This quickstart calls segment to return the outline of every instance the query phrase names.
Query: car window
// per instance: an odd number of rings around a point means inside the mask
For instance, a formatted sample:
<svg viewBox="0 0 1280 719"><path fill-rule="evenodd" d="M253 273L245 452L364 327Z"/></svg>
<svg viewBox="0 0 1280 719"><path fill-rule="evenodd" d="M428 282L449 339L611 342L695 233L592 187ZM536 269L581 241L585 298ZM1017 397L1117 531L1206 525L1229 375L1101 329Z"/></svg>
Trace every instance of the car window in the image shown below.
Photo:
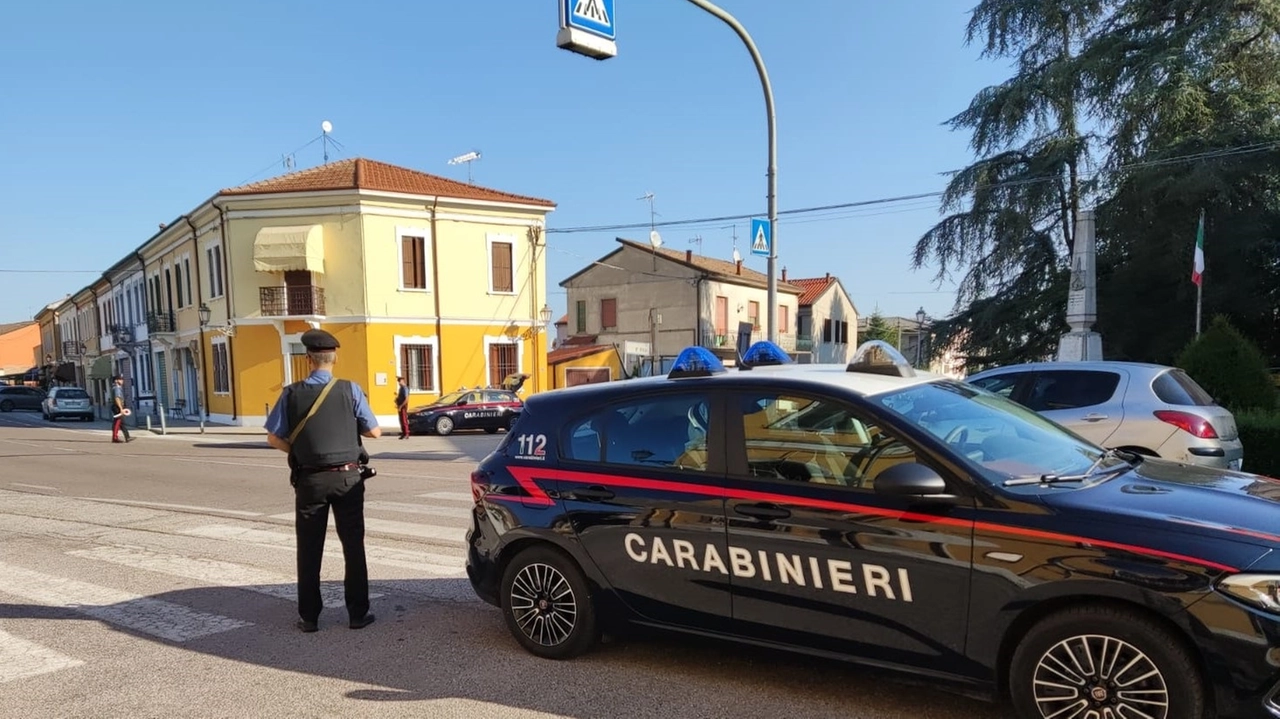
<svg viewBox="0 0 1280 719"><path fill-rule="evenodd" d="M709 399L701 394L679 394L633 400L608 407L569 426L562 456L569 459L608 464L704 471L707 467L707 432L709 413Z"/></svg>
<svg viewBox="0 0 1280 719"><path fill-rule="evenodd" d="M492 403L510 403L515 401L515 398L510 393L504 392L497 392L491 391L485 393L485 401Z"/></svg>
<svg viewBox="0 0 1280 719"><path fill-rule="evenodd" d="M1003 374L971 380L970 383L995 394L1008 398L1012 395L1019 381L1027 373L1017 372L1011 372Z"/></svg>
<svg viewBox="0 0 1280 719"><path fill-rule="evenodd" d="M887 468L899 463L917 461L916 451L893 433L868 420L844 403L792 394L767 391L740 395L748 476L755 478L838 486L871 491L876 477Z"/></svg>
<svg viewBox="0 0 1280 719"><path fill-rule="evenodd" d="M898 414L905 420L941 439L956 458L968 463L975 473L994 483L1013 478L1079 474L1093 468L1104 469L1125 461L1119 458L1110 458L1099 448L1024 406L971 385L948 381L939 381L873 397L873 401Z"/></svg>
<svg viewBox="0 0 1280 719"><path fill-rule="evenodd" d="M1023 403L1029 408L1038 411L1046 411L1072 409L1097 405L1107 402L1114 395L1121 378L1116 372L1076 370L1049 370L1038 373Z"/></svg>
<svg viewBox="0 0 1280 719"><path fill-rule="evenodd" d="M1159 399L1166 404L1188 406L1209 406L1214 404L1212 397L1189 376L1182 369L1174 369L1159 375L1153 383L1153 390Z"/></svg>
<svg viewBox="0 0 1280 719"><path fill-rule="evenodd" d="M468 405L482 404L485 400L482 392L472 392L466 396Z"/></svg>
<svg viewBox="0 0 1280 719"><path fill-rule="evenodd" d="M57 393L57 398L62 399L88 399L89 395L84 390L76 388L62 388Z"/></svg>

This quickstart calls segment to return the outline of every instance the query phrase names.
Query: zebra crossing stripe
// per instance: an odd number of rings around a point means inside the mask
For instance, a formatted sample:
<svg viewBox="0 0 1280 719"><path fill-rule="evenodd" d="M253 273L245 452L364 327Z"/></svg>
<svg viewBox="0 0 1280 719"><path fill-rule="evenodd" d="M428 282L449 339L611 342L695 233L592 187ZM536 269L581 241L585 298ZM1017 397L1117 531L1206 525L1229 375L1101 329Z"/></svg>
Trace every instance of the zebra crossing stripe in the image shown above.
<svg viewBox="0 0 1280 719"><path fill-rule="evenodd" d="M160 553L136 547L106 546L88 550L69 551L68 555L174 576L216 586L233 587L293 602L297 602L296 579L247 566L215 560ZM321 591L324 606L333 608L345 606L342 587L322 584ZM383 594L371 593L369 598L381 598Z"/></svg>
<svg viewBox="0 0 1280 719"><path fill-rule="evenodd" d="M37 644L0 630L0 684L53 672L81 665L83 661L59 653Z"/></svg>
<svg viewBox="0 0 1280 719"><path fill-rule="evenodd" d="M22 598L43 606L65 608L111 624L179 643L206 636L251 626L251 622L200 612L181 605L75 580L48 575L0 562L0 593Z"/></svg>
<svg viewBox="0 0 1280 719"><path fill-rule="evenodd" d="M463 502L470 504L474 504L474 498L472 494L468 492L457 492L440 491L416 495L421 498Z"/></svg>
<svg viewBox="0 0 1280 719"><path fill-rule="evenodd" d="M395 549L366 544L366 559L367 563L409 569L440 577L466 577L462 557L435 553ZM253 529L232 525L208 525L182 531L186 535L237 542L263 547L292 551L295 547L295 537L291 534Z"/></svg>
<svg viewBox="0 0 1280 719"><path fill-rule="evenodd" d="M461 544L465 542L466 529L462 527L446 527L435 525L370 518L366 517L364 524L367 531L429 539L452 543ZM269 519L286 520L295 520L294 512L275 515L271 515ZM336 526L331 514L329 524L331 528Z"/></svg>
<svg viewBox="0 0 1280 719"><path fill-rule="evenodd" d="M464 519L470 517L472 512L471 508L430 506L421 504L383 501L368 501L365 505L367 510L384 511L408 514L416 514Z"/></svg>

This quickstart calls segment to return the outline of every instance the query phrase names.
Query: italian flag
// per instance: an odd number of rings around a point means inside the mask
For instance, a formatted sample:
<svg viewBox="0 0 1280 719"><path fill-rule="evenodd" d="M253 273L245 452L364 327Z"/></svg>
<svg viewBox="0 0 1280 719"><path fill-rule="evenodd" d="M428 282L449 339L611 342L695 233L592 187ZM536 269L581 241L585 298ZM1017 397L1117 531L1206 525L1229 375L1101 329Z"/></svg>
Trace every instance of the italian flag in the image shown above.
<svg viewBox="0 0 1280 719"><path fill-rule="evenodd" d="M1192 277L1192 282L1199 287L1202 283L1202 277L1205 267L1203 246L1204 248L1204 239L1205 219L1204 210L1202 210L1200 215L1194 252L1194 257Z"/></svg>

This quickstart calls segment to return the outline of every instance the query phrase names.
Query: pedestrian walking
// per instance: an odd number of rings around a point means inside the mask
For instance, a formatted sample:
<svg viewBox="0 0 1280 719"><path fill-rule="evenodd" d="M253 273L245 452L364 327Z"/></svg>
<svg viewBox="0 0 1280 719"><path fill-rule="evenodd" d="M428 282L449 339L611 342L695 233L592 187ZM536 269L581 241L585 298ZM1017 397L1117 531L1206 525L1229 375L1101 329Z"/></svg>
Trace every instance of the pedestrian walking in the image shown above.
<svg viewBox="0 0 1280 719"><path fill-rule="evenodd" d="M127 443L133 441L124 420L131 414L125 403L123 386L124 382L123 377L115 374L111 390L111 398L113 422L112 429L112 443ZM123 433L124 440L119 439Z"/></svg>
<svg viewBox="0 0 1280 719"><path fill-rule="evenodd" d="M364 480L373 473L363 466L368 461L360 437L377 438L382 433L362 388L350 381L334 379L333 373L339 341L327 331L313 329L303 334L300 341L306 349L311 372L308 377L285 388L265 421L270 445L288 454L295 497L295 527L297 544L298 628L304 632L315 632L323 605L320 588L320 569L331 506L345 561L344 595L350 629L367 627L376 618L370 610L368 577L364 543Z"/></svg>
<svg viewBox="0 0 1280 719"><path fill-rule="evenodd" d="M403 440L408 438L410 434L408 418L408 401L409 395L407 385L406 377L398 377L398 388L395 402L397 408L401 433L399 439Z"/></svg>

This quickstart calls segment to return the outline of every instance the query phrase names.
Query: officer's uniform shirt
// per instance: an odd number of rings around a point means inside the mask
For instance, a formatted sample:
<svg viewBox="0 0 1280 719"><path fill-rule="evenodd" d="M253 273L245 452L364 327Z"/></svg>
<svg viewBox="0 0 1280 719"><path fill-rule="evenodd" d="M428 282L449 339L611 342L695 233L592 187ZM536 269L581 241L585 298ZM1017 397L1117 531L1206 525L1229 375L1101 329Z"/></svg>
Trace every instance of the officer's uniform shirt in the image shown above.
<svg viewBox="0 0 1280 719"><path fill-rule="evenodd" d="M363 433L370 431L378 425L378 421L372 412L366 396L358 384L351 381L350 386L353 399L353 412L357 420L358 429ZM292 430L285 405L284 394L282 394L266 419L265 428L268 433L286 440ZM332 379L332 372L317 369L303 380L302 384L313 385L324 385Z"/></svg>

